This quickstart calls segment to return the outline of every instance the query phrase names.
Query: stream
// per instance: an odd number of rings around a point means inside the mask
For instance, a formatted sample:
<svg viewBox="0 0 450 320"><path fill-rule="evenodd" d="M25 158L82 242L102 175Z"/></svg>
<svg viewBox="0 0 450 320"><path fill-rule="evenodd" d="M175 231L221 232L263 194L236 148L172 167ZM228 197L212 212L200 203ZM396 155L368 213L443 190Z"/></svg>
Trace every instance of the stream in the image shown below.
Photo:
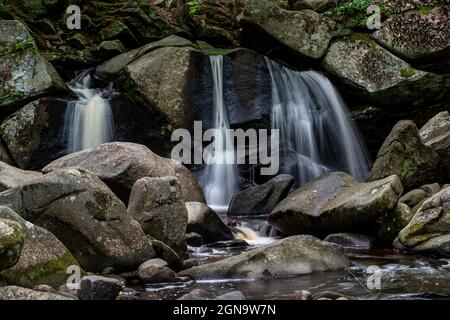
<svg viewBox="0 0 450 320"><path fill-rule="evenodd" d="M313 294L328 291L340 293L352 299L371 300L446 299L450 298L450 259L436 259L432 257L406 254L389 249L373 249L369 250L348 250L346 254L352 262L347 270L319 272L301 276L260 280L244 279L228 279L197 281L166 285L148 285L144 287L129 285L142 298L152 300L174 300L195 289L204 289L214 297L232 291L240 291L250 300L292 300L301 299L303 290L307 290ZM197 259L203 263L211 262L244 252L277 240L272 237L259 236L245 241L251 246L242 248L225 248L215 249L203 247L195 248L190 247L190 257ZM248 234L271 233L264 218L238 219L238 226ZM235 220L221 216L226 220Z"/></svg>

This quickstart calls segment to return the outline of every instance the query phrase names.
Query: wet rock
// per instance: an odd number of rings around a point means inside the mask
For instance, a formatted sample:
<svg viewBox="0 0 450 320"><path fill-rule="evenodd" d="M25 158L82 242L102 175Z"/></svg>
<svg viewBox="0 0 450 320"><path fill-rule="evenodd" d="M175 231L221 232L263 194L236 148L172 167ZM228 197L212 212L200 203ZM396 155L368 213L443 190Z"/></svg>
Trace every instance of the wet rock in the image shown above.
<svg viewBox="0 0 450 320"><path fill-rule="evenodd" d="M0 220L13 221L20 226L23 231L23 247L21 248L20 257L16 264L7 269L0 272L0 278L6 280L8 284L29 287L44 284L57 287L66 282L69 275L68 270L69 266L78 267L79 263L61 242L52 234L48 231L23 219L16 213L7 207L0 207ZM80 273L84 272L80 268Z"/></svg>
<svg viewBox="0 0 450 320"><path fill-rule="evenodd" d="M390 211L384 215L377 221L376 240L378 244L388 245L390 246L398 235L398 234L411 220L414 214L411 210L409 206L404 203L399 202L394 209Z"/></svg>
<svg viewBox="0 0 450 320"><path fill-rule="evenodd" d="M407 63L396 57L380 46L370 41L355 39L337 41L332 44L323 62L324 66L328 71L341 79L352 92L381 104L390 106L402 104L420 105L442 95L443 80L442 76L414 69Z"/></svg>
<svg viewBox="0 0 450 320"><path fill-rule="evenodd" d="M21 170L1 161L0 164L0 191L8 190L16 187L20 184L38 177L42 176L42 174L38 172Z"/></svg>
<svg viewBox="0 0 450 320"><path fill-rule="evenodd" d="M374 33L372 36L376 41L400 57L407 59L414 59L444 56L450 54L450 36L448 32L450 25L447 9L443 7L433 9L427 13L423 13L419 11L410 11L395 15L383 22L382 28Z"/></svg>
<svg viewBox="0 0 450 320"><path fill-rule="evenodd" d="M211 298L208 292L202 289L195 289L190 292L177 299L178 300L208 300Z"/></svg>
<svg viewBox="0 0 450 320"><path fill-rule="evenodd" d="M422 189L413 189L399 199L399 202L408 205L409 207L413 207L415 206L423 200L429 197L429 195Z"/></svg>
<svg viewBox="0 0 450 320"><path fill-rule="evenodd" d="M114 300L118 295L122 289L122 285L119 280L100 276L84 276L80 281L80 288L78 291L78 295L81 300Z"/></svg>
<svg viewBox="0 0 450 320"><path fill-rule="evenodd" d="M421 128L419 133L423 143L437 153L441 157L443 166L445 172L449 172L450 168L450 115L448 111L437 113L437 115L431 119ZM446 174L447 178L450 175Z"/></svg>
<svg viewBox="0 0 450 320"><path fill-rule="evenodd" d="M158 240L150 238L150 242L154 250L155 250L156 256L160 258L168 263L170 267L177 269L178 268L182 265L183 261L180 257L174 250L164 243Z"/></svg>
<svg viewBox="0 0 450 320"><path fill-rule="evenodd" d="M244 28L244 32L256 34L252 28L264 31L280 43L302 56L317 59L321 58L325 53L332 38L340 33L338 25L333 21L315 12L309 10L299 11L290 11L282 9L270 0L252 0L247 1L243 17L240 21ZM245 28L249 29L247 32Z"/></svg>
<svg viewBox="0 0 450 320"><path fill-rule="evenodd" d="M200 234L193 232L186 234L186 242L188 246L197 247L199 247L203 245L203 238Z"/></svg>
<svg viewBox="0 0 450 320"><path fill-rule="evenodd" d="M403 190L402 185L398 177L394 175L381 180L365 183L359 183L346 173L340 172L331 172L305 185L292 193L279 203L269 216L269 223L285 234L292 235L305 233L323 236L333 233L344 232L361 232L369 227L384 213L394 208Z"/></svg>
<svg viewBox="0 0 450 320"><path fill-rule="evenodd" d="M229 300L234 300L238 301L247 300L243 293L239 291L235 291L227 293L218 296L213 300L224 300L222 301Z"/></svg>
<svg viewBox="0 0 450 320"><path fill-rule="evenodd" d="M59 294L37 291L30 289L20 287L16 286L6 286L4 287L0 287L0 300L75 300L68 297Z"/></svg>
<svg viewBox="0 0 450 320"><path fill-rule="evenodd" d="M424 201L410 222L404 229L400 231L396 245L398 248L407 249L417 252L430 253L447 256L450 256L450 225L448 221L450 213L450 187L446 187L441 191L428 199Z"/></svg>
<svg viewBox="0 0 450 320"><path fill-rule="evenodd" d="M75 167L86 170L94 174L106 183L111 189L124 203L128 203L130 193L135 182L141 178L146 177L154 178L168 176L176 176L179 181L184 201L192 201L205 202L204 195L195 178L188 169L176 161L158 156L145 146L137 144L131 143L114 142L101 145L99 147L78 152L68 155L53 162L44 168L42 172L47 173L59 168Z"/></svg>
<svg viewBox="0 0 450 320"><path fill-rule="evenodd" d="M384 142L379 152L370 174L367 180L370 181L381 179L394 174L398 176L406 190L410 190L427 183L431 183L437 181L442 177L439 169L440 159L438 155L429 147L423 144L419 136L418 130L415 124L411 121L403 120L396 124L389 135Z"/></svg>
<svg viewBox="0 0 450 320"><path fill-rule="evenodd" d="M138 222L128 214L124 205L108 188L102 181L92 174L86 171L71 168L56 170L39 178L24 183L0 194L0 203L9 207L15 211L25 219L52 232L69 250L77 259L85 270L101 272L105 267L113 267L118 270L135 268L143 262L154 257L155 253Z"/></svg>
<svg viewBox="0 0 450 320"><path fill-rule="evenodd" d="M161 241L170 247L181 257L187 256L187 247L185 237L188 219L188 213L181 194L180 187L177 177L148 178L146 177L138 180L134 185L131 192L128 210L129 214L140 223L145 233L154 238Z"/></svg>
<svg viewBox="0 0 450 320"><path fill-rule="evenodd" d="M238 193L232 198L228 212L228 216L266 215L268 214L274 209L277 204L287 196L295 181L294 177L287 175L279 175L262 185L249 188Z"/></svg>
<svg viewBox="0 0 450 320"><path fill-rule="evenodd" d="M15 265L18 261L20 257L22 250L24 242L24 238L23 229L21 225L17 222L12 220L0 218L0 270L8 269Z"/></svg>
<svg viewBox="0 0 450 320"><path fill-rule="evenodd" d="M41 285L37 285L32 288L33 290L52 293L57 293L57 291L55 289L48 285L44 284L39 284Z"/></svg>
<svg viewBox="0 0 450 320"><path fill-rule="evenodd" d="M346 249L369 249L372 247L371 240L366 236L361 234L349 233L340 233L336 234L332 234L327 236L324 240L330 242L335 243L340 245Z"/></svg>
<svg viewBox="0 0 450 320"><path fill-rule="evenodd" d="M27 169L40 169L45 165L54 160L66 154L66 142L67 138L64 132L64 127L67 101L61 99L49 98L42 98L26 105L14 113L1 123L0 128L0 135L13 160L20 168Z"/></svg>
<svg viewBox="0 0 450 320"><path fill-rule="evenodd" d="M146 283L162 283L173 282L177 276L175 272L167 267L168 263L160 259L152 259L140 265L138 269L139 278Z"/></svg>
<svg viewBox="0 0 450 320"><path fill-rule="evenodd" d="M206 205L202 203L196 202L186 202L186 206L188 214L187 232L192 232L200 234L202 236L205 243L210 243L219 241L223 241L232 240L233 236L231 231L224 223L221 219L211 208Z"/></svg>
<svg viewBox="0 0 450 320"><path fill-rule="evenodd" d="M36 97L43 94L66 89L64 82L50 63L45 60L39 53L33 39L23 24L16 20L0 20L0 47L2 51L0 58L0 70L2 70L2 75L0 81L0 107L19 103Z"/></svg>
<svg viewBox="0 0 450 320"><path fill-rule="evenodd" d="M301 290L297 295L295 299L296 300L303 300L303 301L307 300L311 300L312 293L309 291L305 290Z"/></svg>
<svg viewBox="0 0 450 320"><path fill-rule="evenodd" d="M215 262L202 265L185 270L180 273L181 276L188 276L196 280L203 279L242 278L254 279L272 277L280 277L307 274L314 272L330 270L338 270L348 265L348 261L341 246L335 244L322 241L312 236L303 235L286 238L269 245L262 247L228 258Z"/></svg>
<svg viewBox="0 0 450 320"><path fill-rule="evenodd" d="M312 300L324 300L322 299L331 300L335 300L339 299L344 298L348 301L348 297L340 293L331 291L326 291L322 292L316 293L312 295Z"/></svg>
<svg viewBox="0 0 450 320"><path fill-rule="evenodd" d="M101 42L99 46L99 50L102 55L106 57L110 57L115 56L119 54L127 52L126 51L126 49L120 40L116 39L118 40L105 41Z"/></svg>
<svg viewBox="0 0 450 320"><path fill-rule="evenodd" d="M237 248L248 247L249 245L245 240L239 239L233 239L235 240L223 241L218 241L207 245L207 247L212 248Z"/></svg>
<svg viewBox="0 0 450 320"><path fill-rule="evenodd" d="M80 287L80 284L78 283L66 283L60 286L59 285L58 291L62 294L67 294L76 297L78 300L78 291Z"/></svg>

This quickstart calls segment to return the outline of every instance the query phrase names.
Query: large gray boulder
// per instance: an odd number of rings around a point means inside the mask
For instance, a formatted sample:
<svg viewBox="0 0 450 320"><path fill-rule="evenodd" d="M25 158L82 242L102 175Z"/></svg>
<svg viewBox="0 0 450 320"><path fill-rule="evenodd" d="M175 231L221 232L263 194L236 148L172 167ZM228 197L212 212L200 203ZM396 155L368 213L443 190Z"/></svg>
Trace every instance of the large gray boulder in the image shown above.
<svg viewBox="0 0 450 320"><path fill-rule="evenodd" d="M294 276L329 270L338 270L346 267L349 263L341 246L335 244L322 241L314 237L305 235L286 238L278 241L272 244L249 251L242 254L211 263L195 267L183 271L178 275L183 276L188 276L196 280L205 279L243 278L252 279Z"/></svg>
<svg viewBox="0 0 450 320"><path fill-rule="evenodd" d="M345 232L362 232L375 222L380 216L394 208L403 191L402 185L398 177L394 175L381 180L365 183L359 183L346 173L340 172L331 172L305 185L292 193L276 206L269 216L269 223L282 232L288 235L303 234L303 233L324 236L334 233Z"/></svg>
<svg viewBox="0 0 450 320"><path fill-rule="evenodd" d="M203 239L206 244L213 243L219 241L233 240L233 235L231 231L217 214L209 207L203 203L195 202L186 202L186 206L188 215L187 233L196 233L202 236Z"/></svg>
<svg viewBox="0 0 450 320"><path fill-rule="evenodd" d="M441 158L443 166L444 172L450 171L450 115L448 111L443 112L439 113L427 122L419 131L420 137L423 143L437 153ZM449 176L448 172L447 175L446 173L447 177Z"/></svg>
<svg viewBox="0 0 450 320"><path fill-rule="evenodd" d="M7 207L0 207L0 219L8 219L18 224L23 229L23 247L20 254L20 257L15 265L0 272L0 279L4 280L10 285L15 285L32 288L36 285L44 284L57 287L65 283L69 277L68 268L72 266L79 266L78 262L62 243L50 232L23 219L16 213Z"/></svg>
<svg viewBox="0 0 450 320"><path fill-rule="evenodd" d="M317 12L321 12L333 6L336 6L337 2L336 0L288 0L289 6L290 9L295 10L300 10L309 9Z"/></svg>
<svg viewBox="0 0 450 320"><path fill-rule="evenodd" d="M407 63L392 54L374 42L361 39L350 39L348 40L340 40L332 44L323 62L324 67L328 71L342 80L352 92L381 104L389 106L403 104L420 105L440 96L443 94L443 76L414 69Z"/></svg>
<svg viewBox="0 0 450 320"><path fill-rule="evenodd" d="M5 219L0 216L0 271L11 267L15 265L18 261L20 257L23 248L24 242L24 232L22 226L16 221L9 219Z"/></svg>
<svg viewBox="0 0 450 320"><path fill-rule="evenodd" d="M431 253L446 256L450 256L450 204L450 187L446 187L436 194L424 201L409 223L398 235L396 242L396 247L400 249L408 249L416 252Z"/></svg>
<svg viewBox="0 0 450 320"><path fill-rule="evenodd" d="M395 54L406 59L414 59L449 56L450 50L450 34L448 31L450 28L450 23L447 8L441 7L437 7L426 13L418 11L410 11L395 15L383 22L382 28L374 33L372 37L379 43Z"/></svg>
<svg viewBox="0 0 450 320"><path fill-rule="evenodd" d="M59 90L64 90L65 86L64 82L50 63L45 60L39 53L33 39L25 27L20 21L14 20L0 20L0 47L2 51L0 57L0 70L2 70L2 75L0 78L0 107L15 104L35 97L43 94Z"/></svg>
<svg viewBox="0 0 450 320"><path fill-rule="evenodd" d="M0 162L0 192L16 187L20 184L25 182L42 176L42 173L38 172L31 171L27 171L16 168L4 162Z"/></svg>
<svg viewBox="0 0 450 320"><path fill-rule="evenodd" d="M268 215L274 209L277 204L287 196L295 181L294 177L287 175L280 175L263 184L246 189L234 195L231 201L228 211L228 216L240 216L263 215Z"/></svg>
<svg viewBox="0 0 450 320"><path fill-rule="evenodd" d="M67 136L64 132L64 128L67 106L67 101L62 99L50 98L41 98L41 99L31 102L18 110L3 121L0 125L0 136L5 145L15 164L22 169L40 169L45 165L54 160L66 154L66 142Z"/></svg>
<svg viewBox="0 0 450 320"><path fill-rule="evenodd" d="M388 212L381 217L377 221L375 233L376 240L379 245L386 245L391 246L401 230L410 222L414 215L412 211L409 206L404 203L399 202L394 209Z"/></svg>
<svg viewBox="0 0 450 320"><path fill-rule="evenodd" d="M145 233L154 238L161 241L170 247L181 257L187 256L187 246L185 237L188 219L188 214L183 200L181 195L180 186L176 177L150 178L146 177L140 179L135 183L131 192L128 210L129 214L140 223Z"/></svg>
<svg viewBox="0 0 450 320"><path fill-rule="evenodd" d="M62 295L54 293L34 290L16 286L7 286L3 287L0 287L0 300L77 300L72 298Z"/></svg>
<svg viewBox="0 0 450 320"><path fill-rule="evenodd" d="M441 180L441 173L439 169L440 162L440 158L437 153L427 146L422 143L417 127L412 121L404 120L396 124L380 149L376 160L367 181L374 181L393 175L397 175L401 180L405 190L411 190L427 183L432 183Z"/></svg>
<svg viewBox="0 0 450 320"><path fill-rule="evenodd" d="M244 26L249 25L263 31L271 36L280 43L302 56L317 59L321 58L325 53L332 38L340 34L341 32L339 25L332 20L313 11L308 10L298 11L290 11L282 9L272 1L268 0L249 0L246 4L243 16L240 21Z"/></svg>
<svg viewBox="0 0 450 320"><path fill-rule="evenodd" d="M86 271L101 271L107 267L113 267L117 270L127 270L135 268L141 263L155 256L154 251L138 222L128 214L124 205L99 178L88 172L73 168L56 170L39 178L24 183L0 194L0 204L8 206L25 219L52 232L70 251L77 259Z"/></svg>
<svg viewBox="0 0 450 320"><path fill-rule="evenodd" d="M155 177L173 176L177 177L179 181L184 201L194 201L205 202L204 195L195 178L190 171L178 162L173 160L161 157L154 153L149 149L142 145L131 143L114 142L101 145L98 147L70 154L51 163L43 169L44 174L59 168L63 168L76 167L90 172L94 174L107 184L111 189L124 203L128 203L131 190L135 182L141 178L146 177L157 178Z"/></svg>

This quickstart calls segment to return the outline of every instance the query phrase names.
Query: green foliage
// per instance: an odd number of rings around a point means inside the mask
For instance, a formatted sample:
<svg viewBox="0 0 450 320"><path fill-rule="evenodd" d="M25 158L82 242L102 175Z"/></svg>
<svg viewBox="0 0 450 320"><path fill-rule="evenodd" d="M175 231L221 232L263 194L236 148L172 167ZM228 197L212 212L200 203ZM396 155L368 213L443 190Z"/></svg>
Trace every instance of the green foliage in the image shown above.
<svg viewBox="0 0 450 320"><path fill-rule="evenodd" d="M188 6L190 14L193 15L194 15L198 14L201 10L202 0L191 0L186 3L187 7Z"/></svg>
<svg viewBox="0 0 450 320"><path fill-rule="evenodd" d="M34 41L32 38L29 38L24 41L19 39L14 41L10 46L6 47L0 47L0 56L6 55L17 52L21 52L30 49L33 55L37 55L38 54L38 50Z"/></svg>

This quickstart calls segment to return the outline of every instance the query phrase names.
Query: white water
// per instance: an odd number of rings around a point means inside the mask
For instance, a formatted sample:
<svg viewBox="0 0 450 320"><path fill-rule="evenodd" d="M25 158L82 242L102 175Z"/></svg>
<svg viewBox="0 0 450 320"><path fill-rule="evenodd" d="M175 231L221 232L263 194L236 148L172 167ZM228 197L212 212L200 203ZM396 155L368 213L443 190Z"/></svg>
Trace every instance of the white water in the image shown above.
<svg viewBox="0 0 450 320"><path fill-rule="evenodd" d="M224 103L223 88L223 56L218 55L210 56L210 60L213 77L213 115L212 128L217 129L217 134L214 152L210 154L208 162L209 163L206 167L202 182L205 195L208 204L216 211L226 211L233 195L237 192L238 184L238 174L237 167L234 160L235 154L230 133L226 130L230 128L227 109Z"/></svg>
<svg viewBox="0 0 450 320"><path fill-rule="evenodd" d="M91 88L92 84L91 76L86 72L75 78L69 87L77 96L78 100L69 102L66 115L66 130L68 137L67 151L70 153L98 146L103 143L113 141L114 137L113 126L113 118L109 102L103 96L105 92L99 89L95 89Z"/></svg>
<svg viewBox="0 0 450 320"><path fill-rule="evenodd" d="M336 90L328 79L320 73L312 71L302 72L293 71L267 58L266 61L272 77L272 128L280 129L280 173L288 173L297 178L297 184L302 185L331 170L344 170L360 181L364 180L368 174L369 162L362 139L360 137L357 129L349 119L346 107Z"/></svg>

